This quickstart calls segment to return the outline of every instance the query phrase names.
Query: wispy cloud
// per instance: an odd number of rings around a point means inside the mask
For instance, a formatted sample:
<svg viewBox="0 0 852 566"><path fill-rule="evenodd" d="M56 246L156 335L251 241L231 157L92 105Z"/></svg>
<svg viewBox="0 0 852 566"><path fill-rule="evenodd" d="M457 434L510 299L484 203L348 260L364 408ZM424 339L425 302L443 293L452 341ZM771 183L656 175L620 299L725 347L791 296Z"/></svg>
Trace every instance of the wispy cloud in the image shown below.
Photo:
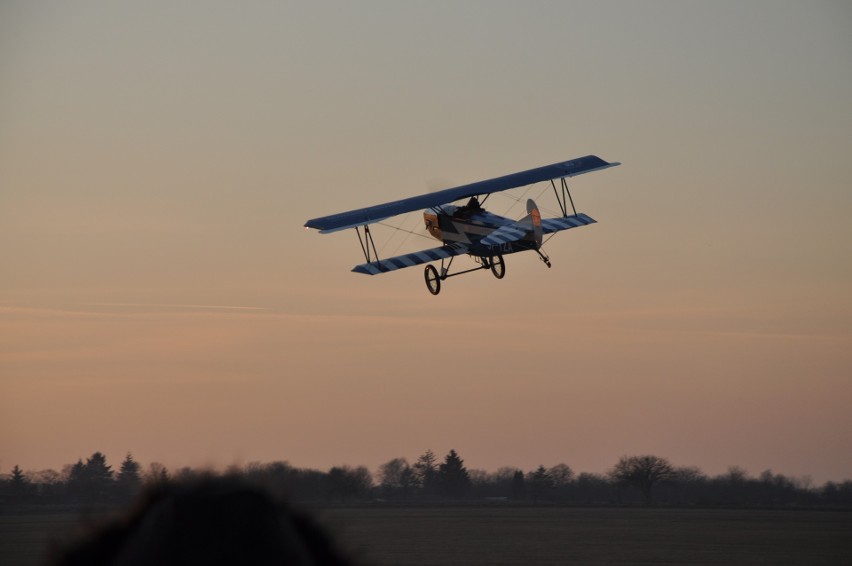
<svg viewBox="0 0 852 566"><path fill-rule="evenodd" d="M118 303L103 302L99 303L84 303L80 306L134 308L169 308L180 309L203 310L240 310L263 311L268 309L264 307L250 306L220 305L184 304L160 303Z"/></svg>

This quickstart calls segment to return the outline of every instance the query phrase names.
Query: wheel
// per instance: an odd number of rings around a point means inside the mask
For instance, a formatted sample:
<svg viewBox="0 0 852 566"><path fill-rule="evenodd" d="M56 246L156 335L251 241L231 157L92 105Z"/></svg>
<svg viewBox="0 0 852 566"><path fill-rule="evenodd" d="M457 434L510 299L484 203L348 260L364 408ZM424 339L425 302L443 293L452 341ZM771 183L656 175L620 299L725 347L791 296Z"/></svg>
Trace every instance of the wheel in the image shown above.
<svg viewBox="0 0 852 566"><path fill-rule="evenodd" d="M495 277L499 279L503 278L505 274L505 263L502 255L498 255L490 258L489 262L491 270Z"/></svg>
<svg viewBox="0 0 852 566"><path fill-rule="evenodd" d="M441 280L435 267L431 265L427 265L424 274L425 281L428 289L431 294L436 295L440 292L441 284Z"/></svg>

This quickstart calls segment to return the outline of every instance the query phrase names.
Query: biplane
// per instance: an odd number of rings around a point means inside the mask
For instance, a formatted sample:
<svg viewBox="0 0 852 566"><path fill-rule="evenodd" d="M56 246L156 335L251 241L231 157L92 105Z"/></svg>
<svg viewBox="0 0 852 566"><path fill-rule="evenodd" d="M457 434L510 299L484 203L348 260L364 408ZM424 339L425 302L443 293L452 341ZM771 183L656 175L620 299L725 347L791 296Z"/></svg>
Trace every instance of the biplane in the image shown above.
<svg viewBox="0 0 852 566"><path fill-rule="evenodd" d="M305 225L324 234L355 228L366 262L353 267L352 272L375 275L426 263L424 277L428 290L435 296L441 291L441 282L451 277L484 269L490 270L496 278L502 279L506 272L504 256L524 251L534 251L547 266L551 267L550 259L542 250L543 236L569 229L588 225L597 222L584 213L577 213L567 182L571 177L620 165L616 162L608 162L594 155L583 157L474 183L377 205L308 220ZM372 224L424 208L423 216L427 232L441 242L441 246L383 259L379 258L370 228ZM526 201L526 217L516 220L488 212L483 206L491 194L543 182L550 183L562 214L553 218L543 218L536 203L531 198ZM476 267L450 273L454 257L467 254L477 263ZM440 270L430 263L441 261Z"/></svg>

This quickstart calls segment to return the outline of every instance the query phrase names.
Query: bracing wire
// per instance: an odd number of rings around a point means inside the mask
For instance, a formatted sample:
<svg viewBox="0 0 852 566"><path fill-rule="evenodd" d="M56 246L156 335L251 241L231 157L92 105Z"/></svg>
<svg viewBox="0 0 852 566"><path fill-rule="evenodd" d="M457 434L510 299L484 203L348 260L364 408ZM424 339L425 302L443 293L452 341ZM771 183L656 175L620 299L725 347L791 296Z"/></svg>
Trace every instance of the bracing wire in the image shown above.
<svg viewBox="0 0 852 566"><path fill-rule="evenodd" d="M411 235L417 236L431 241L432 237L415 230L405 228L406 221L403 221L398 227L384 222L377 222L376 224L407 234L395 247L391 255L395 255L403 245L407 242ZM513 201L502 215L508 217L510 212L515 206L523 201L534 185L529 185L520 196L516 197L506 192L492 193L495 195L503 197L509 200ZM540 210L549 215L557 216L561 216L561 212L558 212L550 208L540 206ZM386 240L379 250L379 254L383 254L393 238ZM537 203L548 189L549 187L545 186L534 199ZM542 247L556 234L552 233L542 243ZM415 215L415 227L420 218Z"/></svg>
<svg viewBox="0 0 852 566"><path fill-rule="evenodd" d="M518 204L519 204L531 189L533 185L529 185L519 197L515 197L508 193L503 192L499 193L499 195L514 201L509 207L503 214L503 216L509 216L509 212Z"/></svg>
<svg viewBox="0 0 852 566"><path fill-rule="evenodd" d="M393 229L397 231L408 233L399 243L391 254L391 255L395 255L408 239L411 235L415 235L432 241L431 237L415 230L411 230L404 228L405 222L404 222L399 226L395 226L382 222L378 222L377 224ZM384 249L389 245L391 240L389 238L382 246L379 253L383 253Z"/></svg>
<svg viewBox="0 0 852 566"><path fill-rule="evenodd" d="M530 185L520 196L515 197L507 193L494 193L510 200L514 201L502 215L509 217L509 213L517 204L522 202L534 185ZM539 206L540 210L548 214L556 216L561 216L561 212L557 212L552 209L545 207ZM537 204L548 188L546 185L534 199Z"/></svg>

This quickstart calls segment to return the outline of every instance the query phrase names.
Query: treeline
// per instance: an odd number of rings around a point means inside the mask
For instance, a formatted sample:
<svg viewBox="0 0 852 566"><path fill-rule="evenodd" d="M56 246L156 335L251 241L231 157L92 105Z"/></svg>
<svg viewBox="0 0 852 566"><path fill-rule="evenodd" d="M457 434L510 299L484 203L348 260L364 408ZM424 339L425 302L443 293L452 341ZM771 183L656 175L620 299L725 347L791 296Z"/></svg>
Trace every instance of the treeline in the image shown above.
<svg viewBox="0 0 852 566"><path fill-rule="evenodd" d="M852 508L852 480L815 486L807 479L791 478L768 470L755 477L734 466L719 476L708 476L696 467L676 467L663 458L651 455L623 457L605 474L577 473L567 465L541 466L529 472L507 466L492 472L467 468L456 450L451 450L440 460L430 449L411 464L404 458L395 458L381 465L374 473L365 467L335 466L326 471L293 467L288 462L255 463L218 472L188 468L169 470L155 462L144 469L129 452L115 470L107 461L106 456L99 452L64 467L61 472L50 470L26 473L16 465L11 472L0 477L0 506L68 504L73 505L118 505L131 501L144 487L172 481L186 481L209 475L239 476L299 504L423 504L472 503L600 506L629 505L772 507L819 507Z"/></svg>

